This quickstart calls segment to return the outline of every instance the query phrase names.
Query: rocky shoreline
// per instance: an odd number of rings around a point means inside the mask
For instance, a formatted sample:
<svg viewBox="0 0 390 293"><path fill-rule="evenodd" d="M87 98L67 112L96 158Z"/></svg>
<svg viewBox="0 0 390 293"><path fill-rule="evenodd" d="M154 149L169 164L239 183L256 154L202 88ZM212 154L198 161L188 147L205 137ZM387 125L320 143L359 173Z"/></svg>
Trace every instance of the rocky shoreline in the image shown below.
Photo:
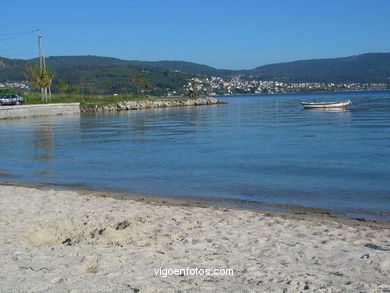
<svg viewBox="0 0 390 293"><path fill-rule="evenodd" d="M80 106L81 112L92 112L111 111L134 110L146 109L155 108L176 107L181 106L199 106L206 105L225 104L224 101L208 97L203 98L189 99L180 99L172 100L168 99L166 100L162 99L158 100L130 101L123 101L116 104L102 105L88 105Z"/></svg>

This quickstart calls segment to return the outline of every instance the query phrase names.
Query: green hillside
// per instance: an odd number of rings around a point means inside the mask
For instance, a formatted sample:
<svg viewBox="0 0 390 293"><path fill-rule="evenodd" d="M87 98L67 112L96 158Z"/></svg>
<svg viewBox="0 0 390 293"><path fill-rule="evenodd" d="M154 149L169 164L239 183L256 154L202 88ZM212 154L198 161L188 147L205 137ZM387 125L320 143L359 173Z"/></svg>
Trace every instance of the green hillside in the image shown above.
<svg viewBox="0 0 390 293"><path fill-rule="evenodd" d="M149 66L133 65L131 62L113 58L90 56L67 56L63 57L50 57L46 59L47 68L55 74L53 79L54 91L59 80L63 80L69 89L74 88L83 88L83 92L96 93L136 93L142 90L145 94L156 95L164 95L170 91L176 91L177 94L187 94L183 91L183 87L194 75L189 73L177 72L166 68ZM25 66L30 62L34 63L38 62L37 59L29 60L15 60L0 58L0 82L9 81L21 81L26 79L23 74ZM144 82L151 85L151 89L137 87L132 80L132 78L141 76ZM84 78L83 84L79 81Z"/></svg>
<svg viewBox="0 0 390 293"><path fill-rule="evenodd" d="M172 70L177 70L182 72L186 72L200 75L205 76L216 76L224 78L237 74L237 71L232 70L218 69L214 68L210 66L190 62L180 61L130 61L133 65L146 66L159 67L166 68Z"/></svg>
<svg viewBox="0 0 390 293"><path fill-rule="evenodd" d="M1 57L0 58L0 82L9 81L16 81L23 80L24 78L22 74L24 66L25 66L26 62L25 60L9 59Z"/></svg>
<svg viewBox="0 0 390 293"><path fill-rule="evenodd" d="M54 68L62 67L75 66L122 66L153 67L157 67L164 68L169 70L197 74L205 76L214 76L227 77L236 74L237 72L233 70L229 70L217 69L210 66L190 62L180 61L149 61L127 60L123 60L109 57L87 56L55 56L53 57L48 57L46 61L48 65Z"/></svg>
<svg viewBox="0 0 390 293"><path fill-rule="evenodd" d="M273 64L262 66L246 72L247 77L257 79L275 79L293 81L307 81L316 82L316 81L329 82L390 82L390 53L372 53L342 58L324 59L307 60L284 63Z"/></svg>
<svg viewBox="0 0 390 293"><path fill-rule="evenodd" d="M342 58L307 60L266 65L250 70L221 70L205 65L181 61L131 61L108 57L88 56L58 56L46 58L47 67L54 72L54 89L59 80L63 80L69 89L77 87L91 93L136 93L141 91L145 94L156 95L164 95L168 92L175 94L186 94L183 88L191 78L197 75L206 76L215 76L226 78L239 74L243 79L254 80L280 80L290 82L381 82L390 83L390 53L372 53ZM24 80L23 71L28 62L36 63L38 59L28 60L7 59L0 57L0 82ZM142 76L144 82L151 85L150 89L139 87L131 79ZM79 81L83 79L83 84Z"/></svg>
<svg viewBox="0 0 390 293"><path fill-rule="evenodd" d="M302 81L343 82L388 82L390 78L390 53L370 53L360 55L341 58L337 58L305 60L283 63L272 64L261 66L251 70L228 70L218 69L205 65L181 61L134 61L122 60L114 58L91 56L75 56L49 57L46 62L54 68L72 66L130 66L154 68L158 67L174 71L184 72L206 76L216 76L224 78L228 78L238 74L247 79L279 80L300 82Z"/></svg>

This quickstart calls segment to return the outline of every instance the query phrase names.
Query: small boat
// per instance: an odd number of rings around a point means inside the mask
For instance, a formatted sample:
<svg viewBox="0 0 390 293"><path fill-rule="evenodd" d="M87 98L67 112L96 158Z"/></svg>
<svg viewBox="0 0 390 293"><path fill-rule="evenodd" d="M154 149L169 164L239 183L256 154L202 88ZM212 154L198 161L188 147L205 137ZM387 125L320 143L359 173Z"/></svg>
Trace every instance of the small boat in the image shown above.
<svg viewBox="0 0 390 293"><path fill-rule="evenodd" d="M304 108L305 109L334 109L332 108L341 109L345 109L351 104L351 100L346 100L348 101L336 102L318 102L320 103L312 102L301 102L301 104Z"/></svg>

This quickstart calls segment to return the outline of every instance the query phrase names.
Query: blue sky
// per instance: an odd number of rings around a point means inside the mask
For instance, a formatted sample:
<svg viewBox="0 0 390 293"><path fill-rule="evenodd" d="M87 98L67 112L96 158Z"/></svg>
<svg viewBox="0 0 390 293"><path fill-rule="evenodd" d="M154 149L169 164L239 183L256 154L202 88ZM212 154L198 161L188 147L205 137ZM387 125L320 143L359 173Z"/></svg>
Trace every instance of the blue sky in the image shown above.
<svg viewBox="0 0 390 293"><path fill-rule="evenodd" d="M305 59L341 57L370 52L390 52L390 1L384 0L351 1L347 0L297 0L293 1L261 0L220 1L152 0L135 1L131 0L91 1L87 0L49 1L24 1L14 0L1 3L2 12L0 32L0 56L24 59L37 56L36 34L32 33L21 37L9 38L7 34L34 30L38 28L42 31L43 50L46 56L71 55L93 55L114 57L131 60L182 60L206 64L218 68L247 69L266 64Z"/></svg>

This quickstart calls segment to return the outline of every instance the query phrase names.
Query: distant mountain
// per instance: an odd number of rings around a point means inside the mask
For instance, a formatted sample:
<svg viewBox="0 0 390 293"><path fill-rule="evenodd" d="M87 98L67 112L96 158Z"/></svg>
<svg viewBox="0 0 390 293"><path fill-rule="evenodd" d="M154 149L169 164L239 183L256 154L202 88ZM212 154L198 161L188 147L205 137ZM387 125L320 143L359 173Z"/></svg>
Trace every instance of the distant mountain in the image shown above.
<svg viewBox="0 0 390 293"><path fill-rule="evenodd" d="M26 62L25 60L9 59L1 57L0 58L0 82L3 81L16 81L24 79L22 72Z"/></svg>
<svg viewBox="0 0 390 293"><path fill-rule="evenodd" d="M47 65L54 68L63 67L69 67L73 66L77 67L84 66L91 66L95 67L100 66L126 66L151 67L158 67L176 71L184 72L206 76L213 76L226 77L237 74L237 71L231 70L216 69L210 66L190 62L180 61L149 61L127 60L123 60L109 57L87 56L53 56L46 59Z"/></svg>
<svg viewBox="0 0 390 293"><path fill-rule="evenodd" d="M306 60L266 65L258 67L245 73L249 78L260 79L274 79L292 81L310 81L339 82L390 82L390 53L370 53L342 58L322 59Z"/></svg>
<svg viewBox="0 0 390 293"><path fill-rule="evenodd" d="M49 66L53 68L66 67L87 67L114 66L133 66L149 68L163 68L170 70L183 72L205 76L216 76L224 78L228 78L235 75L240 75L244 78L248 79L265 80L277 80L295 82L390 82L390 53L369 53L360 55L340 58L305 60L283 63L272 64L261 66L251 70L231 70L217 69L210 66L195 63L180 61L132 61L106 57L88 56L69 56L49 57L46 61Z"/></svg>
<svg viewBox="0 0 390 293"><path fill-rule="evenodd" d="M126 66L131 65L130 61L109 57L104 57L88 55L86 56L52 56L46 58L46 64L51 67L55 68L62 67L86 67L91 66L89 67L112 66ZM38 62L38 59L36 58L31 60Z"/></svg>
<svg viewBox="0 0 390 293"><path fill-rule="evenodd" d="M210 66L190 62L180 61L129 61L133 64L141 66L163 67L172 70L174 70L196 74L204 76L214 76L223 77L225 78L237 74L237 71L233 70L217 69Z"/></svg>
<svg viewBox="0 0 390 293"><path fill-rule="evenodd" d="M360 55L341 58L306 60L265 65L251 70L222 70L205 65L181 61L147 61L125 60L107 57L89 56L55 56L46 58L47 67L55 72L55 82L61 78L69 84L76 84L81 76L85 76L87 82L101 87L105 84L111 83L114 91L121 89L125 90L131 88L129 80L135 75L142 75L146 81L154 85L157 91L178 90L188 83L188 79L195 75L208 76L215 76L226 78L239 74L243 79L266 80L276 80L294 82L382 82L390 83L390 53L370 53ZM37 59L25 60L8 59L0 57L0 81L11 81L24 80L23 71L27 62L37 62Z"/></svg>

